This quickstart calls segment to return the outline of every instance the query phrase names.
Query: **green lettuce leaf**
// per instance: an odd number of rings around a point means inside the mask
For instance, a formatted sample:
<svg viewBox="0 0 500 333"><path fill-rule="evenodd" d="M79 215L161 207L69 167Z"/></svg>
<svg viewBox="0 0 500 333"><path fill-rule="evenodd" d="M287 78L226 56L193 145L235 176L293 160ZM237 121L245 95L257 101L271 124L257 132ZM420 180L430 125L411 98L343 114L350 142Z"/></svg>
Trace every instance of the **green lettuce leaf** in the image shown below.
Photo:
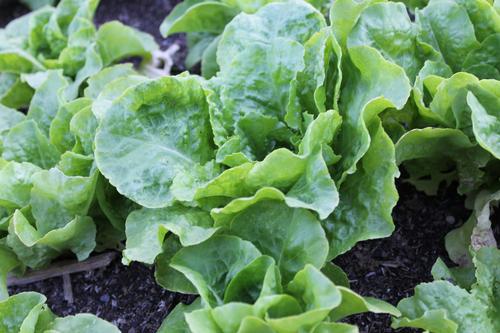
<svg viewBox="0 0 500 333"><path fill-rule="evenodd" d="M205 48L203 48L204 51L201 57L201 73L204 78L209 79L216 75L219 70L219 66L216 59L217 55L217 51L220 40L220 35L210 42L210 44ZM196 63L196 60L192 60L192 63ZM191 48L190 52L193 50ZM187 63L187 58L186 61Z"/></svg>
<svg viewBox="0 0 500 333"><path fill-rule="evenodd" d="M416 327L432 332L454 332L458 333L473 332L496 332L500 327L500 323L498 315L500 296L498 285L500 280L500 250L486 247L481 249L475 254L474 261L476 268L476 283L472 285L470 292L452 284L446 281L437 281L418 285L415 289L415 295L403 300L398 304L398 308L403 314L402 318L393 319L393 328L406 327Z"/></svg>
<svg viewBox="0 0 500 333"><path fill-rule="evenodd" d="M4 246L0 246L0 301L7 299L9 295L6 283L7 283L7 274L13 270L21 265L14 253Z"/></svg>
<svg viewBox="0 0 500 333"><path fill-rule="evenodd" d="M298 272L290 283L286 287L287 293L292 296L299 308L297 313L288 306L284 306L284 299L280 295L264 297L257 301L256 306L258 312L265 311L268 317L266 321L276 332L298 331L312 327L326 318L331 310L339 306L342 302L342 296L337 287L330 281L318 270L310 265L306 265L302 270Z"/></svg>
<svg viewBox="0 0 500 333"><path fill-rule="evenodd" d="M70 122L70 131L74 136L76 140L76 145L73 150L84 155L89 155L93 154L94 150L94 138L97 130L98 122L91 109L90 105L81 110L73 116Z"/></svg>
<svg viewBox="0 0 500 333"><path fill-rule="evenodd" d="M497 96L483 92L477 97L474 93L468 91L467 98L467 103L472 112L472 126L475 138L482 147L498 159L500 159L500 111L500 98ZM500 92L500 85L497 83L497 92Z"/></svg>
<svg viewBox="0 0 500 333"><path fill-rule="evenodd" d="M247 163L227 170L197 190L195 199L204 202L218 198L235 199L254 195L258 189L263 190L268 187L264 192L271 193L271 198L283 200L291 207L304 208L316 211L322 219L328 217L338 203L338 195L336 186L329 173L327 162L327 153L331 151L329 147L341 124L341 119L335 111L328 111L321 114L310 123L299 145L298 155L285 148L275 150L265 157L263 161L252 163ZM328 160L332 165L339 158L335 156L331 156ZM282 165L287 165L286 173L282 170Z"/></svg>
<svg viewBox="0 0 500 333"><path fill-rule="evenodd" d="M197 294L197 290L196 288L185 275L170 266L171 261L174 256L183 246L175 235L171 234L166 236L163 245L162 253L157 256L155 262L155 274L156 282L165 289L186 294Z"/></svg>
<svg viewBox="0 0 500 333"><path fill-rule="evenodd" d="M19 210L14 213L11 223L10 232L27 248L45 247L60 252L66 250L70 250L77 256L78 260L85 260L94 249L95 245L96 228L94 223L90 217L77 217L62 228L55 229L43 235L36 229L29 222ZM21 259L23 255L16 252Z"/></svg>
<svg viewBox="0 0 500 333"><path fill-rule="evenodd" d="M500 42L500 34L496 33L489 36L481 43L480 47L469 52L463 64L463 71L471 73L481 79L491 79L500 80L500 57L496 51L497 46Z"/></svg>
<svg viewBox="0 0 500 333"><path fill-rule="evenodd" d="M127 217L126 227L127 243L126 248L123 252L123 260L126 264L132 261L138 261L150 264L153 264L156 256L162 252L162 247L166 234L170 232L178 236L180 241L183 246L189 246L201 243L209 238L216 232L218 228L213 228L213 222L208 213L196 208L192 208L180 206L173 206L160 209L149 209L145 208L133 212Z"/></svg>
<svg viewBox="0 0 500 333"><path fill-rule="evenodd" d="M368 127L377 114L388 108L400 109L405 105L410 93L410 86L408 78L402 68L384 59L378 51L368 46L355 46L348 49L350 60L343 70L345 79L339 107L343 122L342 128L337 142L334 142L334 146L339 148L339 153L342 157L336 178L340 185L347 175L352 174L356 171L356 165L369 149L371 140Z"/></svg>
<svg viewBox="0 0 500 333"><path fill-rule="evenodd" d="M119 333L120 331L113 325L91 314L81 314L60 318L56 317L50 310L46 304L46 297L41 294L33 292L24 292L10 297L6 300L0 301L0 311L3 316L0 322L0 330L7 332L11 332L34 333L38 332L51 333Z"/></svg>
<svg viewBox="0 0 500 333"><path fill-rule="evenodd" d="M403 163L410 175L409 181L419 189L429 194L435 194L442 180L451 179L458 179L460 183L458 189L459 193L468 193L478 188L483 182L484 172L480 169L485 166L490 158L489 154L475 144L462 132L456 129L432 128L428 128L411 130L401 137L396 146L396 158L398 165ZM456 170L449 171L452 166L456 166Z"/></svg>
<svg viewBox="0 0 500 333"><path fill-rule="evenodd" d="M455 72L461 69L463 62L470 51L478 47L479 43L476 38L475 33L474 26L470 19L466 9L454 1L444 0L430 2L424 9L415 11L416 21L419 28L419 35L418 37L421 42L431 46L437 51L441 53L445 61Z"/></svg>
<svg viewBox="0 0 500 333"><path fill-rule="evenodd" d="M132 56L140 56L147 59L152 56L152 52L158 49L158 46L151 35L139 31L133 28L124 25L116 20L102 25L97 32L96 41L99 53L105 66Z"/></svg>
<svg viewBox="0 0 500 333"><path fill-rule="evenodd" d="M102 69L103 65L103 61L98 53L97 48L94 43L88 47L85 53L85 61L82 67L78 72L73 83L67 88L65 92L65 96L69 99L77 97L80 87L85 80L92 75L98 73Z"/></svg>
<svg viewBox="0 0 500 333"><path fill-rule="evenodd" d="M330 28L325 28L312 36L304 45L304 60L305 66L303 71L298 73L297 77L299 101L303 111L313 114L333 108L338 111L338 101L342 79L341 63L342 59L342 51Z"/></svg>
<svg viewBox="0 0 500 333"><path fill-rule="evenodd" d="M3 141L5 136L6 136L11 128L25 119L25 115L13 109L11 109L0 104L0 154L2 151Z"/></svg>
<svg viewBox="0 0 500 333"><path fill-rule="evenodd" d="M374 3L383 2L383 0L367 0L363 1L347 0L337 0L332 3L329 14L332 29L341 47L345 49L347 45L347 39L349 34L356 24L361 13L364 9Z"/></svg>
<svg viewBox="0 0 500 333"><path fill-rule="evenodd" d="M113 80L108 83L106 83L96 98L94 99L91 107L95 117L99 120L103 118L105 113L110 109L114 100L122 96L127 89L134 87L146 81L148 79L142 76L136 75L132 75L128 76L124 76L113 79L109 76L108 78Z"/></svg>
<svg viewBox="0 0 500 333"><path fill-rule="evenodd" d="M399 3L384 2L374 4L367 7L362 11L357 22L350 32L347 38L347 48L364 45L365 46L370 46L380 51L384 58L402 67L405 71L411 81L413 81L423 65L426 56L425 51L417 46L417 32L407 13L404 5Z"/></svg>
<svg viewBox="0 0 500 333"><path fill-rule="evenodd" d="M92 155L82 155L71 151L67 151L62 155L60 160L56 167L56 168L60 170L67 176L78 176L87 177L92 174L95 169L94 159Z"/></svg>
<svg viewBox="0 0 500 333"><path fill-rule="evenodd" d="M0 313L2 313L2 319L0 322L0 329L6 332L19 332L34 333L37 323L41 318L46 316L50 318L53 316L50 311L45 305L46 297L40 294L33 292L27 292L12 296L7 299L0 302Z"/></svg>
<svg viewBox="0 0 500 333"><path fill-rule="evenodd" d="M466 99L467 91L473 86L479 82L477 78L471 74L460 72L445 80L442 80L436 87L432 102L430 104L430 111L439 119L441 126L460 129L466 134L470 136L472 124L471 123L471 112L467 105Z"/></svg>
<svg viewBox="0 0 500 333"><path fill-rule="evenodd" d="M187 305L180 303L171 311L158 330L157 333L190 333L189 328L185 319L184 313L191 312L200 309L202 306L201 302L201 298L197 298L194 302L189 305Z"/></svg>
<svg viewBox="0 0 500 333"><path fill-rule="evenodd" d="M81 333L119 333L120 331L117 327L112 324L101 319L93 315L87 314L78 314L74 316L69 316L62 318L56 318L49 326L46 332L55 333L70 333L74 332Z"/></svg>
<svg viewBox="0 0 500 333"><path fill-rule="evenodd" d="M33 10L49 5L52 5L56 2L53 0L22 0L21 2L25 3L27 5Z"/></svg>
<svg viewBox="0 0 500 333"><path fill-rule="evenodd" d="M305 50L304 45L311 36L325 26L324 18L312 7L304 3L293 2L288 4L277 3L269 4L252 15L240 14L227 26L220 40L217 55L217 61L220 67L218 75L211 80L208 86L211 118L216 143L220 148L218 161L235 154L243 154L245 159L263 158L278 141L289 142L291 134L286 126L298 129L301 123L300 109L297 98L297 74L305 69L304 56ZM246 34L250 26L254 33ZM256 128L256 122L261 125Z"/></svg>
<svg viewBox="0 0 500 333"><path fill-rule="evenodd" d="M117 64L103 69L96 74L90 77L87 82L87 86L84 91L84 96L92 99L96 99L101 93L109 83L119 78L135 75L137 74L134 70L132 64Z"/></svg>
<svg viewBox="0 0 500 333"><path fill-rule="evenodd" d="M14 220L14 214L8 218L8 234L5 239L5 243L11 252L12 251L23 265L35 269L43 267L49 264L51 260L58 256L60 252L45 245L35 244L32 246L27 246L18 236L15 229ZM22 226L26 225L25 220L28 220L28 224L32 226L34 225L34 219L32 216L30 207L25 207L19 211L19 213L15 216L17 220L23 220L20 224Z"/></svg>
<svg viewBox="0 0 500 333"><path fill-rule="evenodd" d="M32 56L28 53L20 49L4 49L0 48L0 72L15 73L19 74L22 73L28 73L43 70L46 68Z"/></svg>
<svg viewBox="0 0 500 333"><path fill-rule="evenodd" d="M247 333L256 332L275 333L298 332L358 332L357 328L351 325L332 322L329 313L333 312L338 319L357 311L371 311L399 315L399 310L384 302L362 297L344 287L337 287L316 268L307 264L303 269L296 274L292 281L280 289L263 293L255 300L245 298L250 303L233 301L212 308L205 306L199 302L187 307L181 304L167 318L162 326L163 332L187 332L191 333L212 332L232 332ZM267 279L272 271L273 263L269 262L263 267L269 267L265 275L259 274L260 278ZM260 257L239 273L240 274L259 261L266 262L265 257ZM252 285L256 276L246 275L251 278L248 282ZM184 310L184 319L180 314Z"/></svg>
<svg viewBox="0 0 500 333"><path fill-rule="evenodd" d="M98 167L103 174L121 193L145 207L154 208L166 207L172 203L174 199L170 186L177 173L207 162L213 157L211 146L212 137L208 116L208 108L203 91L197 79L192 77L166 77L164 78L145 82L126 91L124 95L116 101L108 112L106 112L97 132L95 144L96 148L95 154Z"/></svg>
<svg viewBox="0 0 500 333"><path fill-rule="evenodd" d="M33 95L33 90L19 75L11 73L0 73L0 103L8 107L15 108L27 107Z"/></svg>
<svg viewBox="0 0 500 333"><path fill-rule="evenodd" d="M488 306L487 315L492 321L495 330L500 329L500 264L500 249L493 247L483 247L477 251L474 257L474 264L476 268L476 282L472 287L471 293Z"/></svg>
<svg viewBox="0 0 500 333"><path fill-rule="evenodd" d="M57 113L51 123L49 132L50 142L62 152L65 152L72 149L76 143L76 140L74 134L70 132L70 124L73 118L78 112L92 104L92 100L87 98L80 98L64 104L58 109Z"/></svg>
<svg viewBox="0 0 500 333"><path fill-rule="evenodd" d="M196 288L205 303L211 306L215 306L223 304L224 294L226 287L235 275L256 258L260 256L259 250L251 243L240 239L234 236L215 236L202 243L180 249L171 260L170 265L175 269L185 275Z"/></svg>
<svg viewBox="0 0 500 333"><path fill-rule="evenodd" d="M118 193L118 192L102 175L97 179L96 194L97 203L102 212L107 218L113 227L117 230L124 232L125 230L125 221L131 212L137 209L137 205L130 200Z"/></svg>
<svg viewBox="0 0 500 333"><path fill-rule="evenodd" d="M227 286L224 296L224 303L238 302L242 302L251 304L257 301L261 297L281 293L283 289L281 275L274 259L268 256L264 255L257 258L235 275L235 276Z"/></svg>
<svg viewBox="0 0 500 333"><path fill-rule="evenodd" d="M202 60L207 50L214 41L220 37L215 34L209 33L200 32L202 33L190 33L186 34L186 42L188 49L188 53L186 57L185 62L186 67L190 69L194 67L198 63ZM217 42L214 50L208 53L212 53L215 60L215 56L216 50ZM203 65L202 67L202 74L203 72Z"/></svg>
<svg viewBox="0 0 500 333"><path fill-rule="evenodd" d="M432 268L431 273L435 281L436 280L446 280L455 284L459 286L464 289L470 289L472 285L475 281L474 270L472 267L448 267L441 258L438 258Z"/></svg>
<svg viewBox="0 0 500 333"><path fill-rule="evenodd" d="M50 143L48 139L40 129L35 121L31 119L29 120L25 120L12 127L4 139L3 146L2 158L19 162L28 162L43 168L50 168L57 164L60 157L60 153L56 147Z"/></svg>
<svg viewBox="0 0 500 333"><path fill-rule="evenodd" d="M73 176L67 176L54 167L53 169L40 171L32 176L33 184L30 203L32 208L33 217L36 219L36 229L43 235L55 229L61 228L65 226L77 216L86 216L93 201L97 179L97 172L89 177Z"/></svg>
<svg viewBox="0 0 500 333"><path fill-rule="evenodd" d="M217 226L224 226L228 233L238 236L253 243L261 252L274 258L281 271L284 281L288 282L305 264L310 264L319 268L323 266L328 252L328 243L321 225L316 217L305 209L296 209L288 207L284 202L278 201L272 197L271 190L266 193L266 189L262 189L250 200L242 199L234 201L222 209L211 211Z"/></svg>
<svg viewBox="0 0 500 333"><path fill-rule="evenodd" d="M198 32L221 33L226 25L238 12L236 8L222 2L212 1L186 1L177 6L165 19L161 25L160 30L163 36L166 37L172 34L180 32Z"/></svg>
<svg viewBox="0 0 500 333"><path fill-rule="evenodd" d="M500 15L494 8L491 1L477 0L469 1L459 0L458 2L467 12L471 21L474 26L474 30L477 40L480 42L484 41L487 37L495 33L500 32Z"/></svg>
<svg viewBox="0 0 500 333"><path fill-rule="evenodd" d="M41 169L35 165L28 163L9 162L0 169L0 206L7 208L21 208L29 204L31 196L31 190L33 186L33 175Z"/></svg>
<svg viewBox="0 0 500 333"><path fill-rule="evenodd" d="M330 246L328 258L331 259L345 252L354 246L358 241L383 237L387 237L394 231L394 224L392 220L391 213L398 199L398 195L395 185L395 179L399 174L396 163L395 149L393 143L382 127L380 121L376 120L371 123L368 129L371 137L371 144L367 151L358 164L356 173L349 175L342 184L339 191L340 197L339 205L327 219L322 221Z"/></svg>
<svg viewBox="0 0 500 333"><path fill-rule="evenodd" d="M379 313L386 313L395 316L400 316L401 313L393 306L385 302L372 297L362 297L348 288L341 286L336 287L339 289L342 295L342 303L331 312L330 312L329 316L331 320L339 320L354 314L357 314L366 312Z"/></svg>

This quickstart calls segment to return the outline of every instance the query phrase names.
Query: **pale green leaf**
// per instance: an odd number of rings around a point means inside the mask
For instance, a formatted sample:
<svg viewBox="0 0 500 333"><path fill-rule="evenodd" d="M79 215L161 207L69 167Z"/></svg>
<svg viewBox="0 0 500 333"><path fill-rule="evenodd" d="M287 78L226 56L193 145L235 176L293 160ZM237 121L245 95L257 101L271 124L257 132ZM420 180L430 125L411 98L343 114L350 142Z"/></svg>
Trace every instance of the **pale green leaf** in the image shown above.
<svg viewBox="0 0 500 333"><path fill-rule="evenodd" d="M95 154L98 167L103 174L121 193L145 207L158 208L170 205L174 199L171 189L172 181L181 170L185 170L207 162L212 158L211 142L212 138L208 116L208 107L205 100L205 96L196 78L190 77L167 77L156 80L147 81L128 90L105 114L97 133Z"/></svg>

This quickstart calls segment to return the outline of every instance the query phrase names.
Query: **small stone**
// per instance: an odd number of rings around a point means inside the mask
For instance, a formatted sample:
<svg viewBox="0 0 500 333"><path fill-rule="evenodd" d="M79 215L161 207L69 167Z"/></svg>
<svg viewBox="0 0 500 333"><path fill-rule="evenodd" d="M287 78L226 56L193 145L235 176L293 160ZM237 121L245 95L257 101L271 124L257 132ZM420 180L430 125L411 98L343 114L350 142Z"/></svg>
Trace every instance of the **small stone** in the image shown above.
<svg viewBox="0 0 500 333"><path fill-rule="evenodd" d="M100 297L100 301L104 303L108 303L110 299L110 296L107 294L105 294Z"/></svg>
<svg viewBox="0 0 500 333"><path fill-rule="evenodd" d="M455 223L455 219L454 216L446 216L446 221L448 224L452 224Z"/></svg>

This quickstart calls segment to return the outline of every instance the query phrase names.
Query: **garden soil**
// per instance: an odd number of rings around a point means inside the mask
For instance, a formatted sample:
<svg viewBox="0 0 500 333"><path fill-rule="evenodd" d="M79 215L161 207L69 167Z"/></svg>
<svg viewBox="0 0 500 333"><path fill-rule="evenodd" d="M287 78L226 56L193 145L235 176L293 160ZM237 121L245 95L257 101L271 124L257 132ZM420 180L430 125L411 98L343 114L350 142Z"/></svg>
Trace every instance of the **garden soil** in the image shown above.
<svg viewBox="0 0 500 333"><path fill-rule="evenodd" d="M402 181L398 181L399 201L393 213L396 229L390 238L362 242L349 252L335 259L335 263L342 267L349 276L352 289L363 295L377 297L396 305L399 299L412 295L413 289L418 283L432 280L430 273L431 267L438 257L445 259L444 235L465 221L470 213L464 207L464 199L456 194L456 187L441 188L437 196L427 196ZM37 291L46 295L51 309L58 315L68 315L84 312L93 313L115 324L125 333L154 333L168 313L180 302L190 303L195 297L168 292L155 283L153 268L137 264L126 267L117 259L107 267L93 271L71 275L74 303L68 304L64 299L62 278L55 278L24 286L9 289L11 293L26 291ZM184 36L176 36L164 40L158 31L160 23L173 7L176 2L157 0L102 0L96 15L96 24L116 19L154 35L163 50L175 43L182 47L175 57L174 74L185 70L183 63L186 52ZM362 314L350 317L347 321L358 325L362 333L376 333L395 332L390 327L390 317L385 315ZM5 25L12 19L28 12L23 6L15 4L0 9L0 27ZM418 332L415 329L397 330L402 333Z"/></svg>

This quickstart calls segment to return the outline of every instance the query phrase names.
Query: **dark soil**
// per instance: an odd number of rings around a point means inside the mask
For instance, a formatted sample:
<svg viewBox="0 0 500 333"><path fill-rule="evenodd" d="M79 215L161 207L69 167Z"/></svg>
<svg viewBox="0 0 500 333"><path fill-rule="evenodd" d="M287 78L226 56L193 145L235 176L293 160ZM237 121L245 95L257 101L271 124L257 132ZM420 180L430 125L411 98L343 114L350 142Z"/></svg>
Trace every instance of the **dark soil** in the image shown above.
<svg viewBox="0 0 500 333"><path fill-rule="evenodd" d="M393 212L396 229L392 236L384 239L360 242L349 252L335 259L335 262L345 270L349 277L352 289L365 296L373 296L387 301L395 305L400 299L413 295L413 289L418 283L432 281L431 269L438 256L448 262L444 242L444 237L448 232L464 223L471 213L464 208L464 198L459 196L456 192L456 187L442 188L437 196L432 197L417 191L411 186L400 181L398 187L400 198L398 203ZM395 332L390 327L390 318L384 315L368 314L353 316L349 321L359 326L361 332ZM416 330L407 329L397 331L402 333L419 332Z"/></svg>
<svg viewBox="0 0 500 333"><path fill-rule="evenodd" d="M70 305L64 298L62 283L62 278L55 278L20 287L12 288L8 290L13 294L25 291L35 291L47 295L49 305L53 312L60 316L65 316L80 313L92 313L115 324L125 333L154 333L158 329L166 315L180 302L189 303L194 299L193 297L169 292L157 285L154 278L153 269L140 264L134 263L128 267L121 265L119 258L107 267L93 271L71 275L74 302Z"/></svg>
<svg viewBox="0 0 500 333"><path fill-rule="evenodd" d="M446 257L443 238L446 233L464 222L470 213L464 207L463 198L457 195L454 187L442 189L437 197L428 197L406 184L399 182L400 200L393 214L396 225L396 232L387 239L361 242L352 251L334 260L348 273L353 289L363 295L377 297L395 304L401 299L410 295L415 285L432 279L430 270L437 257ZM71 275L75 303L69 305L63 298L62 279L56 278L25 286L11 289L12 293L31 290L43 293L48 297L48 303L55 313L62 315L90 312L114 323L125 333L154 333L170 310L179 302L190 302L190 297L165 291L155 283L152 269L138 264L133 264L129 267L122 266L116 259L109 267L90 272ZM163 50L173 43L181 44L182 50L178 55L174 72L184 71L185 40L181 35L165 40L159 35L158 28L162 20L172 8L175 2L160 0L102 0L96 15L96 23L101 24L114 18L154 35ZM362 333L394 332L390 327L390 317L383 315L364 314L351 317L349 321L359 326ZM23 6L14 4L0 9L0 26L7 24L11 19L28 12ZM398 332L417 332L414 330L402 330Z"/></svg>
<svg viewBox="0 0 500 333"><path fill-rule="evenodd" d="M22 5L16 2L12 2L7 5L1 6L0 7L0 28L5 26L13 19L21 16L29 12L29 9Z"/></svg>

